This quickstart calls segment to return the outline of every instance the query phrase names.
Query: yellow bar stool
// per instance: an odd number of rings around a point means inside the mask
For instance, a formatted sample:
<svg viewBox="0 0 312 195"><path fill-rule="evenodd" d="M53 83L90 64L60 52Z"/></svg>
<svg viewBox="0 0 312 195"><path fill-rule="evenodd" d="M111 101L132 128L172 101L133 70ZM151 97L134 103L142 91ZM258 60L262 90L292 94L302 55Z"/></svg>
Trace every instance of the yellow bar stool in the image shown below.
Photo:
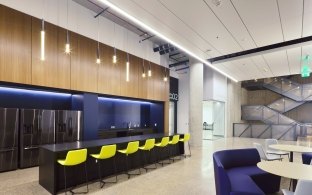
<svg viewBox="0 0 312 195"><path fill-rule="evenodd" d="M87 156L87 149L81 149L77 150L73 150L68 152L65 159L61 159L57 160L58 163L64 167L64 171L65 189L65 194L67 194L67 190L66 171L66 167L78 165L84 163L85 165L85 174L87 185L87 191L85 192L78 192L79 195L80 194L85 194L89 192L88 183L87 166L86 162ZM77 194L77 193L76 193L72 191L74 189L70 189L72 190L68 190L73 194Z"/></svg>
<svg viewBox="0 0 312 195"><path fill-rule="evenodd" d="M106 184L104 183L117 183L116 166L116 159L112 157L114 157L116 153L116 148L117 148L116 144L112 144L114 145L106 145L101 147L101 149L100 153L96 154L91 154L89 155L95 159L96 159L98 166L98 171L100 182L100 188L104 188L102 187ZM115 175L115 181L104 182L102 178L101 166L101 162L106 159L111 159L109 158L113 158L114 169Z"/></svg>
<svg viewBox="0 0 312 195"><path fill-rule="evenodd" d="M174 157L174 153L173 149L174 150L176 145L179 141L180 137L179 135L174 135L171 140L170 142L169 140L169 145L171 146L170 149L170 156L173 157L169 159L172 160L174 163L175 159Z"/></svg>
<svg viewBox="0 0 312 195"><path fill-rule="evenodd" d="M163 137L161 141L161 142L155 144L156 147L163 148L164 149L169 143L169 137ZM160 163L158 162L160 164L163 166L165 164L169 164L171 163L161 162ZM158 160L160 161L160 159Z"/></svg>
<svg viewBox="0 0 312 195"><path fill-rule="evenodd" d="M140 146L139 149L143 151L144 161L146 165L148 162L146 156L146 152L149 151L149 161L151 158L151 151L155 146L155 139L147 139L145 142L144 146ZM157 167L155 163L155 167L151 167L143 166L142 168L146 170L146 173L148 169L156 169Z"/></svg>
<svg viewBox="0 0 312 195"><path fill-rule="evenodd" d="M186 143L185 142L189 143L188 144L189 152L190 154L188 155L184 155L185 159L186 157L187 156L191 156L190 144L189 145L190 135L191 134L187 133L183 135L185 136L178 141Z"/></svg>
<svg viewBox="0 0 312 195"><path fill-rule="evenodd" d="M120 152L120 153L125 155L126 157L126 170L127 168L126 174L128 175L128 179L129 179L131 175L139 175L141 174L141 170L139 168L139 174L137 174L131 173L131 174L127 171L129 170L128 161L128 156L131 154L133 154L138 151L139 147L139 141L135 141L133 142L129 142L126 149L120 150L117 151Z"/></svg>

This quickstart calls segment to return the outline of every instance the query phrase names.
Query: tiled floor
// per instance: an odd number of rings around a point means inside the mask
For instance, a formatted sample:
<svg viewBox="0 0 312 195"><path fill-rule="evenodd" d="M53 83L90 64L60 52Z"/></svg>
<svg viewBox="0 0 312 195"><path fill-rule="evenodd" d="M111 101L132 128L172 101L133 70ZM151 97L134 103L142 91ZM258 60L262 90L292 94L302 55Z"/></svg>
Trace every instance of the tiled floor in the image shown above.
<svg viewBox="0 0 312 195"><path fill-rule="evenodd" d="M99 183L97 182L90 184L90 194L112 194L116 195L120 194L131 195L161 194L164 195L168 194L173 195L184 195L196 194L214 195L215 193L212 154L214 151L231 148L241 148L252 147L252 143L255 142L263 143L263 140L250 139L244 138L227 138L214 141L204 141L203 147L197 148L192 148L192 157L181 160L169 165L145 173L142 169L143 175L132 177L128 181L125 175L119 175L118 178L119 182L116 184L106 184L103 189L99 189ZM0 173L0 194L6 194L4 195L15 194L27 195L36 194L50 194L38 184L38 167L10 172ZM286 188L289 182L289 180L282 179L282 187ZM295 161L301 161L301 157L299 154L295 154ZM84 190L84 185L82 187L76 190ZM291 142L292 144L296 144L295 142Z"/></svg>

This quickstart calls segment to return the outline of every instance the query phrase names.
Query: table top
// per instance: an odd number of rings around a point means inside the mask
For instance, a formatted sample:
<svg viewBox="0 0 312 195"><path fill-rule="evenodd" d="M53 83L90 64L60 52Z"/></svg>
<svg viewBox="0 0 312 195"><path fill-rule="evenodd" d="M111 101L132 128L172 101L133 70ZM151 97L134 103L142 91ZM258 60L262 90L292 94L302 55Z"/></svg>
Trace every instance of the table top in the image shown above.
<svg viewBox="0 0 312 195"><path fill-rule="evenodd" d="M150 134L134 136L121 137L117 138L101 139L85 141L80 141L65 143L54 144L42 145L41 148L52 151L53 152L64 152L66 151L80 149L85 148L100 147L104 145L116 144L125 143L133 141L142 141L148 139L155 138L155 139L164 137L165 136L169 136L162 133L157 133L159 134Z"/></svg>
<svg viewBox="0 0 312 195"><path fill-rule="evenodd" d="M291 152L297 152L299 153L312 152L312 148L303 146L292 145L280 144L273 144L275 145L271 145L268 147L274 149L279 150Z"/></svg>
<svg viewBox="0 0 312 195"><path fill-rule="evenodd" d="M307 165L300 163L285 162L277 161L265 161L257 163L257 166L261 169L272 174L288 178L300 180L298 179L311 180L312 180L312 167L311 165Z"/></svg>

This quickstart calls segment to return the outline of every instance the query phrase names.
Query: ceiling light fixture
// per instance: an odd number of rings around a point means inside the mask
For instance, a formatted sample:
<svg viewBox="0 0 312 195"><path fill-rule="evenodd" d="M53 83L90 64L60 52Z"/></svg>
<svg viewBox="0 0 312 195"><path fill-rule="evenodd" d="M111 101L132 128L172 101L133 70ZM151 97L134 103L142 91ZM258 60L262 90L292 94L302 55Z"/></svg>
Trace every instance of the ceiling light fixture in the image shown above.
<svg viewBox="0 0 312 195"><path fill-rule="evenodd" d="M41 55L40 60L43 61L45 60L45 36L44 23L44 19L42 19L41 30L41 34L40 32L41 36Z"/></svg>
<svg viewBox="0 0 312 195"><path fill-rule="evenodd" d="M164 68L164 79L163 77L164 82L167 82L168 79L167 74L166 68Z"/></svg>
<svg viewBox="0 0 312 195"><path fill-rule="evenodd" d="M152 75L152 73L150 61L149 62L149 68L148 73L148 77L151 77Z"/></svg>
<svg viewBox="0 0 312 195"><path fill-rule="evenodd" d="M213 66L212 65L211 63L204 59L198 56L192 52L185 48L179 44L166 37L166 36L155 30L149 26L132 16L114 4L107 0L98 0L98 1L103 3L109 7L130 20L155 35L167 42L173 45L178 48L182 51L186 53L190 56L201 62L227 77L236 82L238 82L238 80L224 72Z"/></svg>
<svg viewBox="0 0 312 195"><path fill-rule="evenodd" d="M115 22L114 25L114 53L112 58L113 64L116 64L117 62L116 48L116 46L115 43L116 45L115 40L115 33L116 35L115 30Z"/></svg>
<svg viewBox="0 0 312 195"><path fill-rule="evenodd" d="M100 54L100 50L99 35L100 32L99 27L99 16L98 19L98 30L97 45L97 51L96 52L97 56L96 63L99 64L101 63Z"/></svg>
<svg viewBox="0 0 312 195"><path fill-rule="evenodd" d="M129 53L127 53L127 57L126 68L126 81L129 82L130 80L129 76L130 66L129 57Z"/></svg>
<svg viewBox="0 0 312 195"><path fill-rule="evenodd" d="M67 1L67 26L66 37L65 52L66 54L70 54L70 42L69 38L68 23L68 0Z"/></svg>
<svg viewBox="0 0 312 195"><path fill-rule="evenodd" d="M142 69L143 73L142 71L142 77L145 78L146 76L144 62L144 58L143 60L142 67L143 71Z"/></svg>

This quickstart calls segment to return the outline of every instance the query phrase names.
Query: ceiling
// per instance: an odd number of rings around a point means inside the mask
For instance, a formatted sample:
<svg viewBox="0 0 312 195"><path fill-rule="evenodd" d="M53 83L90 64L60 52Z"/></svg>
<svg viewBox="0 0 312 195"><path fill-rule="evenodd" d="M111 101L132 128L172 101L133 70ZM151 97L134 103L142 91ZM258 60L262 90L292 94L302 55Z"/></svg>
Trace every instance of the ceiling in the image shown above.
<svg viewBox="0 0 312 195"><path fill-rule="evenodd" d="M221 0L221 4L217 6L220 0L118 0L110 1L129 14L186 48L202 58L207 59L267 45L299 38L312 35L312 0ZM312 46L301 47L250 57L219 64L214 64L216 67L240 81L254 79L287 75L300 73L301 57L308 54L312 55ZM96 3L101 4L98 0Z"/></svg>

